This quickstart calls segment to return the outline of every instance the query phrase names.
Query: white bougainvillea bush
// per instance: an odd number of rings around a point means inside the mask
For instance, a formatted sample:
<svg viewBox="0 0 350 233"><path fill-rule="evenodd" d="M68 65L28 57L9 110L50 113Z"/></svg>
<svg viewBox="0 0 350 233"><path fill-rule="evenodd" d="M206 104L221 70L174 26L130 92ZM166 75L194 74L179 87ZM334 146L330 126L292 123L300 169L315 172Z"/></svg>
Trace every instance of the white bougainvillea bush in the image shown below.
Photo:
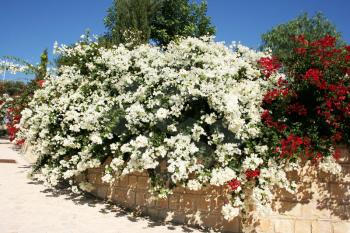
<svg viewBox="0 0 350 233"><path fill-rule="evenodd" d="M77 184L74 178L88 169L101 166L107 158L112 157L111 163L105 167L104 182L111 182L119 177L138 171L147 171L150 177L151 193L160 198L170 195L174 187L181 186L197 191L205 186L226 186L231 193L222 209L223 216L229 220L237 216L247 214L248 206L254 205L258 214L267 210L272 198L271 187L278 186L292 192L295 185L287 180L285 172L295 168L297 164L281 158L272 157L261 131L262 99L269 88L276 83L281 74L272 74L268 80L264 79L258 63L260 58L270 56L266 53L257 52L240 45L226 46L222 43L215 42L210 38L187 38L170 44L166 49L144 44L131 50L121 45L108 49L100 47L97 42L77 44L73 47L58 47L57 51L67 57L74 57L78 62L74 65L60 67L55 75L48 76L42 89L36 91L29 108L22 112L20 139L25 139L33 148L33 152L40 157L34 169L34 176L53 186L65 181L69 183L73 191L93 189L92 184L85 182Z"/></svg>

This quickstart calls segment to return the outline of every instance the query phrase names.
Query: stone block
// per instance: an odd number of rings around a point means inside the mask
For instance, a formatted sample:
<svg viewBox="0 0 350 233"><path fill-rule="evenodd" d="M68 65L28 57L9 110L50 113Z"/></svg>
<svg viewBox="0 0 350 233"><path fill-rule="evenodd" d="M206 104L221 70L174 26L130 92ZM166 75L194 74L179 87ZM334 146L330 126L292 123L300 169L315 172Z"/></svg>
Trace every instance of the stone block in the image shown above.
<svg viewBox="0 0 350 233"><path fill-rule="evenodd" d="M147 194L143 192L136 192L135 203L138 206L147 206L147 202L146 198Z"/></svg>
<svg viewBox="0 0 350 233"><path fill-rule="evenodd" d="M118 181L117 186L122 187L126 187L128 184L128 180L129 176L123 176L121 177L120 177Z"/></svg>
<svg viewBox="0 0 350 233"><path fill-rule="evenodd" d="M153 208L147 208L147 215L148 215L153 219L158 219L159 215L159 209Z"/></svg>
<svg viewBox="0 0 350 233"><path fill-rule="evenodd" d="M168 209L169 207L169 202L168 198L160 198L162 199L157 199L156 202L157 202L156 205L158 208L163 209Z"/></svg>
<svg viewBox="0 0 350 233"><path fill-rule="evenodd" d="M201 217L202 224L206 227L211 228L215 230L222 230L223 226L223 219L222 215L218 215L210 213L209 213L202 216Z"/></svg>
<svg viewBox="0 0 350 233"><path fill-rule="evenodd" d="M174 194L168 197L169 201L169 209L172 210L178 210L179 208L179 197L180 199L179 195Z"/></svg>
<svg viewBox="0 0 350 233"><path fill-rule="evenodd" d="M302 216L305 218L311 218L330 219L331 215L331 211L328 208L324 207L321 208L319 203L315 201L311 201L310 203L306 203L302 205Z"/></svg>
<svg viewBox="0 0 350 233"><path fill-rule="evenodd" d="M292 219L277 219L275 220L274 221L274 229L275 233L294 233L294 220Z"/></svg>
<svg viewBox="0 0 350 233"><path fill-rule="evenodd" d="M310 221L300 220L296 220L295 225L295 233L312 233L312 222Z"/></svg>
<svg viewBox="0 0 350 233"><path fill-rule="evenodd" d="M204 212L209 212L212 208L211 204L212 200L208 197L204 195L199 195L201 196L196 196L195 201L196 210L198 210Z"/></svg>
<svg viewBox="0 0 350 233"><path fill-rule="evenodd" d="M347 222L336 222L332 223L333 231L333 233L350 233L350 223L349 221Z"/></svg>
<svg viewBox="0 0 350 233"><path fill-rule="evenodd" d="M172 215L172 219L171 221L175 223L180 223L180 224L185 222L185 218L186 218L185 212L181 211L175 211L173 212L174 214Z"/></svg>
<svg viewBox="0 0 350 233"><path fill-rule="evenodd" d="M131 175L130 175L128 179L129 179L128 182L128 184L129 188L133 188L136 189L137 185L137 176Z"/></svg>
<svg viewBox="0 0 350 233"><path fill-rule="evenodd" d="M195 198L189 194L183 194L185 195L181 195L179 199L179 210L182 210L187 211L191 209L194 209L194 206Z"/></svg>
<svg viewBox="0 0 350 233"><path fill-rule="evenodd" d="M330 221L319 221L315 220L317 221L312 221L312 233L333 233L332 229L332 225Z"/></svg>
<svg viewBox="0 0 350 233"><path fill-rule="evenodd" d="M256 230L257 232L270 233L274 232L273 219L264 218L259 220L258 221L256 224Z"/></svg>
<svg viewBox="0 0 350 233"><path fill-rule="evenodd" d="M97 195L98 197L103 199L107 199L109 190L109 187L106 185L99 185L101 186L97 186L96 191L97 189Z"/></svg>
<svg viewBox="0 0 350 233"><path fill-rule="evenodd" d="M138 178L137 176L137 189L143 190L147 190L149 186L148 181L148 177L143 176L139 176Z"/></svg>
<svg viewBox="0 0 350 233"><path fill-rule="evenodd" d="M297 217L302 216L302 204L295 202L282 202L281 205L280 210L279 210L281 214L286 216Z"/></svg>
<svg viewBox="0 0 350 233"><path fill-rule="evenodd" d="M241 232L240 228L241 229L240 219L237 217L230 221L224 220L223 219L222 226L222 231L225 232L230 232L239 233ZM272 228L273 224L272 226L271 222L269 226ZM265 232L267 232L266 230Z"/></svg>
<svg viewBox="0 0 350 233"><path fill-rule="evenodd" d="M221 213L222 206L225 204L225 200L223 196L209 196L211 197L206 197L210 199L210 212L219 213Z"/></svg>
<svg viewBox="0 0 350 233"><path fill-rule="evenodd" d="M129 189L126 194L127 202L126 200L127 204L127 207L132 207L136 205L136 192L131 189Z"/></svg>
<svg viewBox="0 0 350 233"><path fill-rule="evenodd" d="M330 186L331 198L335 200L340 204L346 204L350 203L349 197L350 195L350 184L338 183L331 183Z"/></svg>

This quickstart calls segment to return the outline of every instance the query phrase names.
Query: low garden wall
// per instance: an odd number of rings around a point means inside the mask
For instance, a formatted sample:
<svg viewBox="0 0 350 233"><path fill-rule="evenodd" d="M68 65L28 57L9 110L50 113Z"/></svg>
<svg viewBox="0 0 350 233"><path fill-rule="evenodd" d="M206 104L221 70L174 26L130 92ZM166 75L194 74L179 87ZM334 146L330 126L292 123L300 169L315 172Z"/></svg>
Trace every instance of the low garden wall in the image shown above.
<svg viewBox="0 0 350 233"><path fill-rule="evenodd" d="M340 147L342 154L340 162L343 169L343 175L339 177L331 176L318 171L313 166L305 166L296 174L288 174L301 184L297 193L293 195L281 190L275 190L276 196L273 206L273 212L266 217L262 217L254 226L256 232L271 233L350 233L350 158L348 150L344 147ZM209 187L200 191L192 191L181 188L176 188L171 196L166 199L154 200L148 192L147 173L135 173L116 181L111 185L102 183L101 179L102 169L89 169L86 176L80 178L90 182L96 187L91 193L98 197L110 200L139 214L146 215L158 220L182 223L192 226L198 226L211 228L225 232L237 233L243 231L238 217L230 222L224 220L220 212L225 200L226 188L218 187Z"/></svg>

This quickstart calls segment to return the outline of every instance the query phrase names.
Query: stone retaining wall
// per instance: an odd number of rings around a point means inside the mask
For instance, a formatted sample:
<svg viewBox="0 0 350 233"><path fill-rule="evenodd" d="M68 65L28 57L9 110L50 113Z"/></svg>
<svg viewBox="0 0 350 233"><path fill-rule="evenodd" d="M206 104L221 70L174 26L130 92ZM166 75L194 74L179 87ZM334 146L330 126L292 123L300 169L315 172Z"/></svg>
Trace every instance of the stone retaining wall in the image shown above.
<svg viewBox="0 0 350 233"><path fill-rule="evenodd" d="M296 174L290 174L292 178L300 183L299 192L294 195L276 189L276 198L273 204L274 211L267 217L261 218L259 222L255 223L256 232L271 233L350 233L350 157L345 147L340 147L342 153L341 164L343 168L343 175L339 177L332 176L317 171L314 166L306 166ZM90 169L85 179L97 187L92 193L100 198L108 199L140 214L144 214L159 220L183 223L189 225L209 227L224 232L237 233L243 231L238 218L230 222L224 220L220 212L225 199L225 188L210 187L200 191L192 191L181 188L176 188L173 195L163 200L152 200L151 196L147 191L148 186L147 182L148 178L146 173L137 173L127 176L111 185L101 183L101 169Z"/></svg>
<svg viewBox="0 0 350 233"><path fill-rule="evenodd" d="M92 194L101 198L110 200L136 212L137 214L141 214L149 216L154 219L165 221L171 221L177 223L185 223L194 226L204 226L224 231L237 233L242 232L238 218L233 221L229 222L223 219L221 212L221 207L224 203L224 199L223 195L225 191L221 188L217 187L212 187L204 189L200 191L192 191L181 188L176 188L171 196L166 199L152 200L152 196L148 192L148 177L146 173L136 173L126 176L112 185L101 183L101 169L90 169L85 179L97 187Z"/></svg>
<svg viewBox="0 0 350 233"><path fill-rule="evenodd" d="M289 175L301 184L298 193L294 195L275 189L276 198L273 204L274 211L268 216L259 220L255 225L256 232L269 233L350 233L350 157L348 151L345 147L340 147L342 154L340 162L343 168L343 175L339 177L332 176L317 171L317 167L306 166L296 174ZM180 223L197 226L203 226L226 232L237 233L243 231L238 218L230 222L225 221L220 212L225 200L224 196L227 191L223 188L213 187L207 188L200 191L192 191L181 188L176 188L173 195L163 200L152 200L151 195L147 192L148 186L148 177L146 173L136 173L125 177L115 182L111 185L103 183L101 179L102 169L89 169L86 176L78 178L94 184L95 188L91 194L104 199L108 199L137 213L147 215L155 219Z"/></svg>

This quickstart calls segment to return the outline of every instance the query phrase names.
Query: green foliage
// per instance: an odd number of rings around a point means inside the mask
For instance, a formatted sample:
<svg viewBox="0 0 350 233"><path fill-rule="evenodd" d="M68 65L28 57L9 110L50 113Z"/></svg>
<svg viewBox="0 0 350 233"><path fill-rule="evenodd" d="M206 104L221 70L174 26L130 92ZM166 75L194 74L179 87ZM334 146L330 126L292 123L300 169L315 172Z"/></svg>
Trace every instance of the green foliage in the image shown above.
<svg viewBox="0 0 350 233"><path fill-rule="evenodd" d="M137 44L146 43L150 40L159 45L166 45L171 41L179 37L199 37L205 35L213 35L215 32L215 27L211 25L210 18L206 15L207 9L207 3L204 1L199 4L191 3L187 0L163 0L159 1L151 0L114 0L113 5L108 9L108 13L105 19L105 24L108 30L107 35L102 40L107 44L132 43L132 45Z"/></svg>
<svg viewBox="0 0 350 233"><path fill-rule="evenodd" d="M107 35L107 39L113 44L126 43L132 42L136 44L146 43L149 40L151 32L150 22L150 18L159 4L159 1L151 0L114 0L113 5L108 9L108 13L105 19L105 25L109 31Z"/></svg>
<svg viewBox="0 0 350 233"><path fill-rule="evenodd" d="M45 78L47 71L47 67L49 62L48 59L48 52L46 48L41 55L40 58L40 64L36 67L35 72L35 79L38 80L43 80Z"/></svg>
<svg viewBox="0 0 350 233"><path fill-rule="evenodd" d="M310 18L309 18L307 13L305 13L292 20L284 24L279 25L275 27L270 31L267 32L262 35L262 49L268 48L272 49L273 54L278 57L280 61L288 67L288 65L295 55L294 50L297 46L295 42L294 37L298 35L304 35L306 40L313 41L318 40L322 38L327 35L337 38L339 44L345 44L341 39L341 34L337 31L335 26L321 13L317 13L317 14Z"/></svg>
<svg viewBox="0 0 350 233"><path fill-rule="evenodd" d="M23 82L19 81L6 81L8 80L1 82L0 87L0 96L4 95L2 94L7 94L10 96L15 96L20 95L23 91L24 87L25 89L25 85Z"/></svg>
<svg viewBox="0 0 350 233"><path fill-rule="evenodd" d="M179 37L199 37L205 35L211 35L215 34L215 27L211 25L210 17L206 16L207 8L207 4L204 0L199 4L191 3L187 0L164 0L160 10L156 12L151 22L151 39L155 41L158 45L166 45L171 41Z"/></svg>

